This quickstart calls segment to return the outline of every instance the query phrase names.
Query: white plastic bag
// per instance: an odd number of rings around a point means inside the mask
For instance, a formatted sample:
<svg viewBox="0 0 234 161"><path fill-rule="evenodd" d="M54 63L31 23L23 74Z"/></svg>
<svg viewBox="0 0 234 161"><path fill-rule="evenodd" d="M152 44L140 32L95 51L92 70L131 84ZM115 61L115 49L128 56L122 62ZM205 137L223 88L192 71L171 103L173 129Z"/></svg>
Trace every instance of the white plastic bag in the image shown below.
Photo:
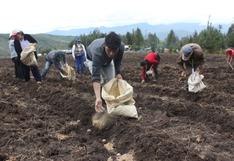
<svg viewBox="0 0 234 161"><path fill-rule="evenodd" d="M196 92L202 91L205 87L206 89L206 87L202 81L202 80L204 77L204 76L199 74L198 72L194 72L194 70L193 70L191 75L189 76L188 81L188 91L191 92L198 93Z"/></svg>
<svg viewBox="0 0 234 161"><path fill-rule="evenodd" d="M109 114L116 115L120 115L128 117L137 118L138 118L138 114L135 106L135 102L133 98L133 87L130 85L124 80L119 80L115 78L111 80L108 83L103 86L102 91L102 97L105 101L107 106L107 111Z"/></svg>
<svg viewBox="0 0 234 161"><path fill-rule="evenodd" d="M147 71L146 74L148 75L152 75L153 73L153 71L151 69Z"/></svg>
<svg viewBox="0 0 234 161"><path fill-rule="evenodd" d="M29 45L29 46L23 49L22 53L21 51L21 56L20 60L21 60L23 64L30 66L34 65L38 65L35 55L36 48L36 44L32 43L30 44Z"/></svg>

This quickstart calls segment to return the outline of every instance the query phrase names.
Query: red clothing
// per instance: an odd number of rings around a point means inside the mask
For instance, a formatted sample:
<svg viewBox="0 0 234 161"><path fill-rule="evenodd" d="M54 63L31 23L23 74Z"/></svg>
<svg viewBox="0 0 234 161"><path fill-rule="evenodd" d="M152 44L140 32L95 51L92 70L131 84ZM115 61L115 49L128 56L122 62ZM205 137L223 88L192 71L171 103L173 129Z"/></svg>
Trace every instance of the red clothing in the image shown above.
<svg viewBox="0 0 234 161"><path fill-rule="evenodd" d="M158 53L152 52L148 53L144 58L146 60L150 63L154 64L158 64L159 62L157 54Z"/></svg>
<svg viewBox="0 0 234 161"><path fill-rule="evenodd" d="M234 57L234 50L232 49L228 49L224 52L228 55Z"/></svg>

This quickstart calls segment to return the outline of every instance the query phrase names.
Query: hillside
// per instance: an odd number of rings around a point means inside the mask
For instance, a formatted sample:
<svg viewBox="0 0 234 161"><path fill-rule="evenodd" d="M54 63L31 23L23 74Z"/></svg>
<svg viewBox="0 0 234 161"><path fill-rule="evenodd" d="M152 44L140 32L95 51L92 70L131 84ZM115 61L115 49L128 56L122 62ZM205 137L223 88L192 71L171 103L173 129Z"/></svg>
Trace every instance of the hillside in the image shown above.
<svg viewBox="0 0 234 161"><path fill-rule="evenodd" d="M69 42L73 40L75 38L72 36L58 36L46 34L38 34L34 35L31 35L38 41L39 45L38 48L39 52L47 51L53 49L67 49L68 47ZM0 58L7 57L9 57L8 44L8 34L0 34Z"/></svg>
<svg viewBox="0 0 234 161"><path fill-rule="evenodd" d="M156 33L159 38L159 39L164 40L170 31L172 29L173 29L176 35L180 38L190 35L194 33L194 31L200 32L202 30L206 28L206 25L202 25L199 23L177 23L167 24L153 25L146 23L136 23L138 24L126 25L122 26L106 27L101 26L101 27L82 28L78 29L62 30L56 30L49 32L49 34L56 35L70 35L74 36L82 34L88 34L94 30L97 29L101 31L102 32L107 33L111 31L114 31L120 34L126 34L126 32L131 32L132 30L133 29L140 28L144 35L146 35L150 32L152 33ZM225 24L221 24L222 28L222 32L226 33L230 25ZM218 27L218 24L214 24L215 27Z"/></svg>

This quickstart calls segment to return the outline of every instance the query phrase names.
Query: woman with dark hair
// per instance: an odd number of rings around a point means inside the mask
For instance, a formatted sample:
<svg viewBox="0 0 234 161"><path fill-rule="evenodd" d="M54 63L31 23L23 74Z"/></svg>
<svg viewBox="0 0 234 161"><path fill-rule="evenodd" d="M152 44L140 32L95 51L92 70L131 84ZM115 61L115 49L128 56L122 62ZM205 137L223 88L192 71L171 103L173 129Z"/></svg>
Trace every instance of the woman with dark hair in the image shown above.
<svg viewBox="0 0 234 161"><path fill-rule="evenodd" d="M22 64L15 50L14 42L16 37L16 35L18 31L17 30L13 30L15 31L11 31L13 32L11 34L10 32L9 39L8 46L9 44L10 57L11 57L13 64L14 62L15 70L15 77L20 79L24 79L24 76L22 72Z"/></svg>
<svg viewBox="0 0 234 161"><path fill-rule="evenodd" d="M18 31L16 35L16 39L14 40L14 44L15 50L17 54L19 59L20 59L21 55L22 50L27 47L31 44L29 43L37 43L37 42L31 35L27 34L25 34L21 31ZM34 77L37 82L40 83L41 81L41 76L38 67L36 65L30 66L28 66L24 64L22 64L22 68L25 81L29 81L30 79L30 70L31 70ZM35 55L37 59L37 55L35 51Z"/></svg>

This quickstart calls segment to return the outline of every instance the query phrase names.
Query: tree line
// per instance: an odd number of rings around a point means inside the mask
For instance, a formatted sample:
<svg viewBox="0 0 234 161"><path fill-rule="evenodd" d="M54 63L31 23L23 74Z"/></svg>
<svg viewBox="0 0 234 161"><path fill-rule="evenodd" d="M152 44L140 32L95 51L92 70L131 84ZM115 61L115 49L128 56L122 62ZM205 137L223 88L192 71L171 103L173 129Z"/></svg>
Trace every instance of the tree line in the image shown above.
<svg viewBox="0 0 234 161"><path fill-rule="evenodd" d="M165 40L161 40L157 37L156 33L148 33L148 35L143 36L141 29L139 28L134 29L130 32L128 32L124 35L121 35L122 39L125 44L130 46L132 50L136 50L136 51L148 49L153 49L159 51L157 52L162 52L163 49L166 48L171 52L175 52L179 50L184 44L189 43L196 43L200 44L202 48L206 51L210 53L218 52L223 50L228 47L234 47L234 24L232 24L229 28L227 33L225 34L221 32L222 26L215 28L212 24L208 22L207 27L199 33L196 31L191 35L184 37L180 39L178 38L173 30L170 31L167 36ZM95 30L89 34L84 34L79 36L79 37L82 42L86 47L94 40L98 38L104 37L107 33L103 33L98 30ZM74 40L69 43L70 48L73 44Z"/></svg>

